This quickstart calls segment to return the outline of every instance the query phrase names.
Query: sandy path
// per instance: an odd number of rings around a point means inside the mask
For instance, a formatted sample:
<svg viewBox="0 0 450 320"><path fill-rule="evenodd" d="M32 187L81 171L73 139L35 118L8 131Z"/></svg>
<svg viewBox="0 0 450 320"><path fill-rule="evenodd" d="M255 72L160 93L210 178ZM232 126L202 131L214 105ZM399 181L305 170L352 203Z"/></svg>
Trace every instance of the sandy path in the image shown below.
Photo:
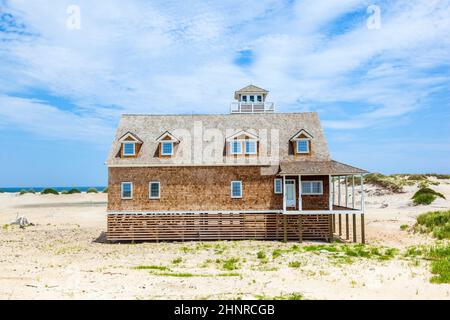
<svg viewBox="0 0 450 320"><path fill-rule="evenodd" d="M107 244L96 241L105 229L106 194L45 195L26 195L0 194L0 225L7 223L14 218L17 213L26 215L29 220L38 225L24 229L0 229L0 299L32 298L36 299L100 299L111 298L134 299L165 299L244 298L271 297L298 292L311 299L398 299L450 299L450 285L431 284L428 262L407 260L399 257L388 261L380 261L372 259L355 259L352 264L339 264L325 252L298 252L289 250L295 243L264 242L258 241L224 242L149 243L131 244ZM402 224L413 224L417 215L430 210L450 208L450 201L438 199L431 207L412 207L409 199L415 188L410 187L407 193L395 195L371 196L367 197L367 238L369 243L402 248L415 244L430 243L434 240L423 235L412 234L399 229ZM223 270L223 259L239 258L236 271ZM450 181L442 181L440 185L432 187L450 199ZM165 265L170 270L134 270L137 265ZM156 274L161 272L180 273L192 273L193 277L176 277ZM290 251L273 260L272 251L278 248ZM256 257L257 252L263 250L268 257L265 264ZM291 261L300 262L300 268L288 267ZM230 272L238 274L233 276L219 276ZM177 264L171 262L177 258L183 259ZM380 208L382 203L388 203L388 208Z"/></svg>

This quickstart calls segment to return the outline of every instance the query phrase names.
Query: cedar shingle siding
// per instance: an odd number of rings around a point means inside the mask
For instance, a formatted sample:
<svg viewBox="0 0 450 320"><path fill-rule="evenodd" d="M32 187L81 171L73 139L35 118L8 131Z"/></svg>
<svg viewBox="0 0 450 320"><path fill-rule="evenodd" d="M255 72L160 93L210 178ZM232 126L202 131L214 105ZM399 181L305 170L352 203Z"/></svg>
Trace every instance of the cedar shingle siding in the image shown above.
<svg viewBox="0 0 450 320"><path fill-rule="evenodd" d="M282 209L282 195L274 193L274 175L261 175L261 168L256 166L237 167L229 166L215 167L202 167L113 167L109 169L108 211L184 211L247 210L277 210ZM120 194L122 181L133 181L133 200L122 200ZM232 180L242 180L243 195L242 199L233 199L230 195L230 185ZM149 181L160 181L161 192L159 200L149 199Z"/></svg>

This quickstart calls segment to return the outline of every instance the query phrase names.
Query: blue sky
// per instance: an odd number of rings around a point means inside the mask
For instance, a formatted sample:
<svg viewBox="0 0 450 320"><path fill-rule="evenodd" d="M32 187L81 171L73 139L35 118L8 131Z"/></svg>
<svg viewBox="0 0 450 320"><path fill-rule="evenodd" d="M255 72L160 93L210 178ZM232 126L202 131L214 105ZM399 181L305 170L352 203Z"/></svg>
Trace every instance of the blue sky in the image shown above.
<svg viewBox="0 0 450 320"><path fill-rule="evenodd" d="M121 113L227 113L235 90L251 83L270 90L270 100L277 103L279 111L317 111L321 118L334 159L378 172L450 172L450 1L361 1L357 0L323 1L319 0L287 1L258 0L254 1L122 1L116 0L94 1L10 1L0 0L0 186L105 185L108 177L104 163ZM80 29L66 27L71 14L66 11L71 4L80 8ZM367 22L373 15L369 5L376 5L380 10L380 28L368 28Z"/></svg>

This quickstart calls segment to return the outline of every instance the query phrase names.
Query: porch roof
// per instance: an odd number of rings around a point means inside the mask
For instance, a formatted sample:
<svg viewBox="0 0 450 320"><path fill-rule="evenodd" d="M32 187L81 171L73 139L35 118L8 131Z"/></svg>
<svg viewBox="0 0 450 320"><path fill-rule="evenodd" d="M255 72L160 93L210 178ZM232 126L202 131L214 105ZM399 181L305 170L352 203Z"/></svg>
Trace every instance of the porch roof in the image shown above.
<svg viewBox="0 0 450 320"><path fill-rule="evenodd" d="M359 174L368 173L368 171L348 165L332 160L328 161L282 161L280 164L280 169L279 174L287 175L288 174L297 175L301 174L310 175L344 175Z"/></svg>

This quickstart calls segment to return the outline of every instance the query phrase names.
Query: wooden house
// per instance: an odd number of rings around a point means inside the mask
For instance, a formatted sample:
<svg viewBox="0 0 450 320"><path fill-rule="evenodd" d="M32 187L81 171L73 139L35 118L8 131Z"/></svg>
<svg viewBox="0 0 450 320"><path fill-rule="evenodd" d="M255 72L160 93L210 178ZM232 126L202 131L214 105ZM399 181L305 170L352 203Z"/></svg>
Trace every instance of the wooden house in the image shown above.
<svg viewBox="0 0 450 320"><path fill-rule="evenodd" d="M326 140L317 113L313 112L289 113L276 113L274 104L266 101L268 91L251 85L235 92L236 102L231 103L230 114L186 115L139 115L127 114L122 116L107 161L109 178L107 230L107 239L112 241L135 240L235 240L239 239L286 240L320 239L329 241L335 237L364 241L364 193L362 176L366 171L331 159ZM357 219L360 223L357 229Z"/></svg>

